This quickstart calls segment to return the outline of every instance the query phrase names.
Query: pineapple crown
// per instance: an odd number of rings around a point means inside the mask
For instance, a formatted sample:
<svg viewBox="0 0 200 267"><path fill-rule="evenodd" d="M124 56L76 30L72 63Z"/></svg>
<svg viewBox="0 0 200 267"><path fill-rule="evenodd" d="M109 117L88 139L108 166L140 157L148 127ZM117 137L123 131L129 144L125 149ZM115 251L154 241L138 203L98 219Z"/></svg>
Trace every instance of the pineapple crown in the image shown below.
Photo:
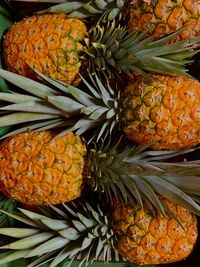
<svg viewBox="0 0 200 267"><path fill-rule="evenodd" d="M57 81L51 79L36 71L39 75L51 84L51 87L13 73L2 69L0 69L0 76L27 92L27 94L19 93L12 91L5 93L0 93L1 102L4 103L0 109L1 110L0 127L6 127L20 124L22 127L9 133L8 135L4 135L4 137L22 132L28 129L33 130L40 130L49 129L57 127L65 127L65 131L61 132L60 136L66 133L73 130L76 134L80 135L90 130L96 128L91 136L91 139L97 138L98 141L103 136L105 137L110 135L115 129L119 121L119 109L118 100L120 93L113 91L109 85L106 89L99 78L90 76L91 84L82 78L85 84L85 90L69 85L65 85ZM4 101L12 103L9 105L5 105ZM98 130L102 127L100 131Z"/></svg>
<svg viewBox="0 0 200 267"><path fill-rule="evenodd" d="M117 17L121 18L122 14L122 10L124 9L125 5L125 0L100 0L102 1L94 0L75 1L67 0L61 0L59 4L58 3L57 5L58 1L50 0L46 0L45 3L56 3L49 8L36 12L40 14L43 13L65 13L70 17L75 17L83 19L88 18L94 17L96 21L97 20L105 21L114 19ZM37 1L40 2L44 2L42 1Z"/></svg>
<svg viewBox="0 0 200 267"><path fill-rule="evenodd" d="M37 256L37 259L33 260L29 266L37 266L45 262L50 262L50 267L56 266L60 263L67 260L69 266L73 261L78 259L80 263L79 266L85 263L91 263L97 260L108 262L112 260L118 261L123 259L118 254L114 247L114 233L110 226L110 221L105 211L105 207L100 207L99 204L86 202L82 205L80 201L75 201L70 204L63 204L59 207L53 206L39 208L40 213L38 213L24 209L19 209L20 212L10 213L1 209L1 212L22 223L22 228L0 228L0 234L16 239L9 244L1 246L0 249L8 249L12 252L7 256L0 260L0 264L4 264L10 261L22 258L31 258ZM25 229L24 224L28 226Z"/></svg>
<svg viewBox="0 0 200 267"><path fill-rule="evenodd" d="M188 70L184 67L193 62L192 57L200 51L198 49L194 50L200 40L200 37L193 37L186 41L178 41L174 43L168 44L167 43L178 35L181 31L181 30L159 40L155 40L154 36L147 37L149 32L155 27L152 25L142 32L135 31L129 32L125 27L118 24L118 26L117 26L115 20L107 22L106 24L98 24L91 27L89 34L89 38L85 38L86 48L82 57L82 58L87 59L89 63L88 72L93 74L96 73L109 79L118 76L122 73L125 73L129 75L135 72L143 75L149 72L152 72L169 75L183 75L191 77L187 72Z"/></svg>
<svg viewBox="0 0 200 267"><path fill-rule="evenodd" d="M94 191L98 191L101 196L101 192L106 195L108 201L111 202L114 196L122 201L122 203L127 203L128 201L134 205L136 203L143 208L143 202L148 204L153 213L155 209L165 215L165 211L170 212L159 199L158 194L174 202L197 214L200 214L199 198L200 194L200 189L198 186L200 177L199 174L199 160L179 162L168 162L168 159L181 155L186 155L196 150L194 149L189 149L182 151L152 151L147 149L147 146L134 147L127 143L124 147L120 149L120 138L118 141L114 140L114 144L110 142L99 144L94 144L94 148L90 147L88 154L88 182Z"/></svg>

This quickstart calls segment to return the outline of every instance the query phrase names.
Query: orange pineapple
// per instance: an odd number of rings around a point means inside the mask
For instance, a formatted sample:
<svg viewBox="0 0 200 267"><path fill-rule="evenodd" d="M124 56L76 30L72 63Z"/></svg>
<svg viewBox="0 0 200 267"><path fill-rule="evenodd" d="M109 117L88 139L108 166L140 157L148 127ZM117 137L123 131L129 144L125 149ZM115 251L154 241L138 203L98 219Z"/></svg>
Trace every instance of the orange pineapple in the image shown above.
<svg viewBox="0 0 200 267"><path fill-rule="evenodd" d="M28 77L36 78L35 73L30 68L30 66L50 77L67 83L77 85L80 81L80 76L82 61L80 57L80 54L83 49L83 45L82 43L84 39L88 34L87 28L85 23L79 19L75 18L70 18L65 14L53 14L35 15L26 18L14 24L5 35L3 45L3 54L6 66L10 71L15 72Z"/></svg>
<svg viewBox="0 0 200 267"><path fill-rule="evenodd" d="M197 230L197 220L196 216L190 213L182 207L163 198L160 200L168 207L169 207L179 221L179 222L170 215L164 216L161 213L157 213L155 217L147 206L143 209L138 207L131 207L130 205L124 206L118 202L114 203L113 212L113 230L117 237L116 240L116 247L119 253L129 261L139 264L159 264L175 262L185 259L191 252L196 242L198 233Z"/></svg>
<svg viewBox="0 0 200 267"><path fill-rule="evenodd" d="M177 1L169 0L155 0L157 1L149 0L134 0L130 1L129 8L130 6L129 13L130 17L129 19L128 26L129 30L137 29L140 31L144 31L151 24L155 26L152 32L158 39L180 30L181 31L174 41L182 39L187 40L193 36L200 36L200 5L198 0L175 0Z"/></svg>
<svg viewBox="0 0 200 267"><path fill-rule="evenodd" d="M11 198L30 205L41 205L62 203L78 197L81 193L83 181L84 156L86 151L85 146L81 138L71 133L67 134L63 137L55 138L55 132L51 131L42 131L40 132L28 132L14 136L3 141L0 147L0 163L1 183L2 191Z"/></svg>
<svg viewBox="0 0 200 267"><path fill-rule="evenodd" d="M200 118L199 114L200 108L200 83L193 79L180 76L176 76L152 75L151 78L139 77L133 81L130 81L125 89L123 97L124 123L124 130L127 136L136 143L143 144L148 144L157 149L181 149L193 146L199 143L200 139L200 131L199 124Z"/></svg>

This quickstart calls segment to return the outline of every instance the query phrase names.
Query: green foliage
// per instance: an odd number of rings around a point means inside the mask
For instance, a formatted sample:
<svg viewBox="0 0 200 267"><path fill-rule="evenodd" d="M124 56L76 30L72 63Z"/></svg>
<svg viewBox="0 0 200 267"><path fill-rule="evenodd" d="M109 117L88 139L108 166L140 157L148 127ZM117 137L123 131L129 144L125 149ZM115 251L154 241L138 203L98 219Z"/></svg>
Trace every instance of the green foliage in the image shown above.
<svg viewBox="0 0 200 267"><path fill-rule="evenodd" d="M96 19L104 20L104 21L108 20L112 20L114 19L121 14L125 1L123 0L100 0L102 1L96 0L79 0L75 1L69 0L62 0L58 1L50 0L34 0L31 2L46 3L51 4L53 5L48 8L38 12L39 13L44 13L49 12L56 13L60 13L62 12L67 14L71 17L86 18L94 17Z"/></svg>
<svg viewBox="0 0 200 267"><path fill-rule="evenodd" d="M99 127L94 132L93 137L101 138L111 134L113 128L116 128L118 121L118 95L109 87L106 89L98 78L94 79L90 77L91 85L84 79L86 89L84 90L69 85L67 86L53 80L37 72L40 75L50 83L50 86L46 85L40 83L2 69L0 69L0 76L14 84L27 92L23 94L13 92L11 93L0 93L0 95L2 102L0 122L0 127L10 126L24 123L23 127L8 133L10 135L25 131L27 128L38 130L65 126L66 131L62 132L62 135L68 131L75 131L79 136L90 129L94 129L97 125L103 127L100 133L98 131Z"/></svg>
<svg viewBox="0 0 200 267"><path fill-rule="evenodd" d="M13 212L15 209L16 211L17 203L9 199L4 195L1 192L0 195L0 209L7 212ZM8 216L4 213L0 212L0 227L8 226L9 225L13 225L14 222L12 218Z"/></svg>
<svg viewBox="0 0 200 267"><path fill-rule="evenodd" d="M188 73L187 65L192 62L192 57L199 52L193 49L200 40L200 37L196 37L192 38L187 41L178 41L174 43L166 45L166 43L176 37L180 32L176 32L159 40L155 40L154 36L147 37L152 28L152 26L148 28L143 32L132 31L134 32L128 32L127 28L121 25L114 20L105 24L98 24L91 27L89 37L85 39L87 49L84 51L83 58L86 58L89 63L88 72L101 74L105 78L110 79L119 75L122 73L132 74L134 72L142 74L153 72L170 75L181 75L190 76Z"/></svg>
<svg viewBox="0 0 200 267"><path fill-rule="evenodd" d="M14 239L8 244L1 246L0 249L7 249L11 250L11 254L1 260L0 261L0 265L17 259L26 258L32 258L32 266L36 266L40 263L51 262L50 266L54 267L67 260L73 261L78 259L81 263L92 263L96 260L107 262L113 260L118 261L122 259L115 250L113 242L114 243L113 232L109 225L109 221L105 211L100 208L98 204L94 203L90 204L86 202L84 205L77 201L67 205L64 204L59 207L54 206L43 208L37 213L24 209L19 209L19 213L10 213L5 211L1 211L23 224L21 227L17 227L0 228L0 234Z"/></svg>

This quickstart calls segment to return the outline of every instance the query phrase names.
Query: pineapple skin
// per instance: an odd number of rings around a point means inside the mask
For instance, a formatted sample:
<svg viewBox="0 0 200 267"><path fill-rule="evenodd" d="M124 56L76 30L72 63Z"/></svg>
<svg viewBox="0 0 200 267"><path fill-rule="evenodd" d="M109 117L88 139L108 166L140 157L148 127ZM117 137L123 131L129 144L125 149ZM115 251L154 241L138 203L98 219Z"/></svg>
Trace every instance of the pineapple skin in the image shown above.
<svg viewBox="0 0 200 267"><path fill-rule="evenodd" d="M128 26L129 30L136 30L143 31L152 24L156 27L150 32L158 39L173 33L179 30L183 30L180 33L173 41L182 40L187 40L191 37L200 36L200 6L198 0L179 0L175 1L171 0L155 0L157 1L149 0L146 1L142 0L135 0L131 1L130 5Z"/></svg>
<svg viewBox="0 0 200 267"><path fill-rule="evenodd" d="M37 79L39 78L29 66L41 72L50 78L59 80L68 84L78 85L80 82L80 78L79 74L82 70L82 66L83 62L80 58L80 54L84 47L82 42L87 35L87 28L84 22L76 18L68 18L66 14L60 13L58 14L54 14L34 15L26 18L14 24L4 36L3 47L3 56L6 67L8 70L33 79Z"/></svg>
<svg viewBox="0 0 200 267"><path fill-rule="evenodd" d="M194 146L200 142L200 129L199 125L200 119L200 83L193 79L187 77L181 76L152 75L150 79L146 77L138 77L134 80L129 82L125 89L122 97L123 123L123 129L129 139L138 144L147 144L154 149L184 149Z"/></svg>
<svg viewBox="0 0 200 267"><path fill-rule="evenodd" d="M76 136L72 133L69 133L61 137L55 137L55 131L40 131L38 132L27 132L5 139L0 146L0 179L2 192L12 199L29 205L44 205L64 203L72 200L76 198L81 194L83 183L84 155L85 157L86 149L84 143L80 137Z"/></svg>
<svg viewBox="0 0 200 267"><path fill-rule="evenodd" d="M112 227L116 235L116 248L121 256L122 256L128 260L137 264L162 264L175 262L186 259L193 250L197 240L198 235L197 224L197 219L195 215L189 212L184 208L167 200L168 199L161 198L162 202L171 209L174 214L178 219L180 221L181 225L173 218L168 214L164 217L162 214L157 212L155 216L151 212L148 207L141 208L123 204L118 201L116 201L113 207L113 223Z"/></svg>

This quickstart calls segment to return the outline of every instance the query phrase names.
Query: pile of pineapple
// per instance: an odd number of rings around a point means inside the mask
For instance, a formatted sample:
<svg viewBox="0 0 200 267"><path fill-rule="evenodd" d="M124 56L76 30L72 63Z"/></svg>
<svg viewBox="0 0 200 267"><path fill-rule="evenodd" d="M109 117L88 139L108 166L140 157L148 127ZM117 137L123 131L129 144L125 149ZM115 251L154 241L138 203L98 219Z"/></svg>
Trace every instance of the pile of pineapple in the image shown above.
<svg viewBox="0 0 200 267"><path fill-rule="evenodd" d="M97 262L106 263L125 262L142 265L150 264L157 265L171 263L186 259L197 245L198 231L197 219L200 214L200 163L198 156L200 137L200 83L191 70L197 63L200 39L200 0L131 0L108 0L14 1L5 0L0 6L0 12L7 24L1 39L2 43L0 76L2 79L0 97L0 125L1 129L0 150L0 204L1 208L0 221L1 244L0 249L0 266L16 260L20 264L26 259L26 266L69 266L78 261L79 266ZM12 15L17 14L13 22Z"/></svg>

